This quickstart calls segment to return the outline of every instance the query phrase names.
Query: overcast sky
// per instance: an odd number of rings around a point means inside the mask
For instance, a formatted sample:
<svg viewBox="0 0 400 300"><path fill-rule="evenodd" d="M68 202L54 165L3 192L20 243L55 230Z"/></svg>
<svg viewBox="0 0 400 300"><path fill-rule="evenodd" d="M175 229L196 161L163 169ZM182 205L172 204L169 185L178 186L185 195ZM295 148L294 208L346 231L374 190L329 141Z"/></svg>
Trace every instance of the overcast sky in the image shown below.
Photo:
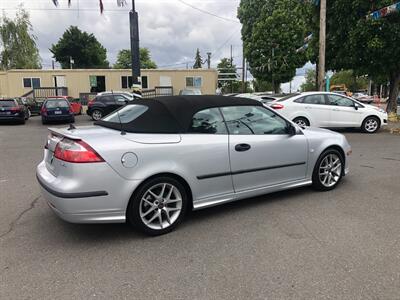
<svg viewBox="0 0 400 300"><path fill-rule="evenodd" d="M233 46L234 63L240 67L242 63L242 46L240 30L241 25L236 17L239 0L136 0L136 9L139 14L140 46L149 48L153 59L160 68L186 68L186 62L191 68L196 49L199 48L204 60L207 52L212 52L212 64L214 68L221 58L230 56L230 45ZM83 30L94 34L101 44L106 48L109 62L113 64L120 49L129 48L129 14L131 0L126 0L128 7L117 7L117 0L103 0L105 10L101 16L99 11L98 0L71 0L72 4L68 9L68 0L59 0L59 5L56 9L51 0L0 0L0 8L10 17L14 15L19 4L23 4L24 8L30 13L31 20L42 60L43 68L51 68L52 55L49 49L53 43L56 43L65 30L72 24ZM196 8L209 12L223 18L218 18L195 9ZM305 73L300 69L298 73Z"/></svg>

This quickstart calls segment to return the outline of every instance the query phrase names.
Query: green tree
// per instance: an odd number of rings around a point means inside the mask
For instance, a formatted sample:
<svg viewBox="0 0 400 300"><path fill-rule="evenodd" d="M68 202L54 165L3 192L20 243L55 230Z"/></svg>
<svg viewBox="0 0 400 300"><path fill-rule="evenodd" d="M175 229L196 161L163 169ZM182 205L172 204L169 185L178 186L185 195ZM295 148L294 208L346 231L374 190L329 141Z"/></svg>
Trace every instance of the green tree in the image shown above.
<svg viewBox="0 0 400 300"><path fill-rule="evenodd" d="M351 91L364 90L368 88L368 78L364 77L359 77L354 74L353 70L346 70L337 72L332 76L331 81L331 85L338 85L343 84Z"/></svg>
<svg viewBox="0 0 400 300"><path fill-rule="evenodd" d="M53 57L61 64L62 68L70 68L70 58L74 60L73 68L108 68L109 64L107 60L107 51L98 41L94 35L80 30L77 26L70 26L58 41L57 44L53 44L50 50L53 53Z"/></svg>
<svg viewBox="0 0 400 300"><path fill-rule="evenodd" d="M195 62L193 66L193 69L197 69L202 68L202 60L199 49L197 48L196 54L195 57Z"/></svg>
<svg viewBox="0 0 400 300"><path fill-rule="evenodd" d="M303 66L307 60L306 53L295 51L302 45L307 32L304 4L300 1L292 0L241 0L238 12L238 17L242 24L242 37L244 45L244 54L250 65L251 72L255 78L261 80L273 83L275 92L279 91L280 84L289 81L295 76L296 68Z"/></svg>
<svg viewBox="0 0 400 300"><path fill-rule="evenodd" d="M10 19L3 15L0 25L0 45L2 50L0 54L0 63L2 69L36 69L41 68L39 52L36 43L36 38L32 32L32 26L29 19L29 15L22 7L18 11L14 20Z"/></svg>
<svg viewBox="0 0 400 300"><path fill-rule="evenodd" d="M232 63L230 59L228 58L222 58L220 62L218 63L217 68L220 74L218 75L219 79L229 79L225 81L223 80L219 80L219 86L224 94L227 93L232 93L239 92L240 86L240 85L236 83L236 71L236 65ZM235 73L231 75L226 73L228 73Z"/></svg>
<svg viewBox="0 0 400 300"><path fill-rule="evenodd" d="M305 80L306 80L302 85L301 83L300 90L303 92L311 91L315 91L316 89L316 70L314 69L309 69L306 71Z"/></svg>
<svg viewBox="0 0 400 300"><path fill-rule="evenodd" d="M399 94L400 76L400 38L400 13L395 13L386 17L375 20L365 17L373 11L384 7L393 3L393 1L385 0L379 0L375 1L363 0L352 1L344 0L336 0L334 1L328 1L327 12L327 42L326 49L327 69L335 70L350 69L354 70L356 75L363 75L368 74L373 80L384 77L390 84L389 100L387 110L395 115L397 110L396 100ZM314 27L315 37L311 51L316 58L318 38L317 18L315 18ZM313 13L317 16L317 11Z"/></svg>
<svg viewBox="0 0 400 300"><path fill-rule="evenodd" d="M271 82L261 80L257 79L256 79L254 80L253 81L253 85L256 92L260 92L273 91L274 89L274 88Z"/></svg>
<svg viewBox="0 0 400 300"><path fill-rule="evenodd" d="M130 69L131 67L131 50L127 49L123 49L118 52L117 59L116 63L114 64L113 68L118 69ZM152 60L151 61L151 57L150 52L148 48L140 48L140 54L139 52L140 60L140 67L143 69L156 69L157 67L156 63Z"/></svg>

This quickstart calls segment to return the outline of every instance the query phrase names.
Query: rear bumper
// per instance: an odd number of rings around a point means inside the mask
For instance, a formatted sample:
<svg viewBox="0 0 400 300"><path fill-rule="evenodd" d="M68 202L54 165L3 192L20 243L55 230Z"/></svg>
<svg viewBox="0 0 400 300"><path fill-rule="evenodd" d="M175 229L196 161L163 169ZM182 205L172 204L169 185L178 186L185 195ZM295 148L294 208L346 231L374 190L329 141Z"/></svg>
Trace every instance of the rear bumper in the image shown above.
<svg viewBox="0 0 400 300"><path fill-rule="evenodd" d="M7 120L11 121L15 120L13 121L21 121L25 120L25 115L23 114L16 114L12 115L0 115L0 121L7 121Z"/></svg>
<svg viewBox="0 0 400 300"><path fill-rule="evenodd" d="M55 176L49 172L44 161L38 165L36 173L42 195L51 209L62 219L68 222L75 223L123 223L126 219L126 210L128 203L133 191L140 182L134 181L126 180L121 177L105 163L96 164L96 170L95 174L101 174L101 179L97 176L92 176L94 172L89 164L77 166L71 171L76 173L74 177ZM72 166L66 164L65 169Z"/></svg>

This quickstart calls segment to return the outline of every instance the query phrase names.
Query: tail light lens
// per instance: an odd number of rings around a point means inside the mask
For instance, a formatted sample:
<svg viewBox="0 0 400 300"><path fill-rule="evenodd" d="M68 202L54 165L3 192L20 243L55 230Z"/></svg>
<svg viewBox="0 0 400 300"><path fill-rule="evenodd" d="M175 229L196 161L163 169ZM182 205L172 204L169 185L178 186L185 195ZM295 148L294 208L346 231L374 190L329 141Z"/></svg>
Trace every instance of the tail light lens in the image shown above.
<svg viewBox="0 0 400 300"><path fill-rule="evenodd" d="M48 114L47 113L47 111L46 107L42 106L41 110L41 114L44 115Z"/></svg>
<svg viewBox="0 0 400 300"><path fill-rule="evenodd" d="M103 158L92 148L87 144L83 141L76 141L65 138L57 143L54 153L54 156L58 159L68 162L75 163L85 163L104 162Z"/></svg>
<svg viewBox="0 0 400 300"><path fill-rule="evenodd" d="M13 113L21 111L20 107L11 107L10 109L12 113L13 111Z"/></svg>
<svg viewBox="0 0 400 300"><path fill-rule="evenodd" d="M284 105L277 103L274 104L273 105L272 103L271 108L279 110L277 109L283 109L284 107Z"/></svg>

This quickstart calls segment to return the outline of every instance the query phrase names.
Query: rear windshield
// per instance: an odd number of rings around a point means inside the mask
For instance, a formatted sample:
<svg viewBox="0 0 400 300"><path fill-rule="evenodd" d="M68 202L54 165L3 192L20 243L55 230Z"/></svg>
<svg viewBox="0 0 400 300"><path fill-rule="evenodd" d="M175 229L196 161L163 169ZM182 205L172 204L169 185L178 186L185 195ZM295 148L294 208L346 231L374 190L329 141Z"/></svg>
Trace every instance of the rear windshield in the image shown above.
<svg viewBox="0 0 400 300"><path fill-rule="evenodd" d="M1 100L0 103L0 107L12 107L16 106L16 104L15 100Z"/></svg>
<svg viewBox="0 0 400 300"><path fill-rule="evenodd" d="M147 107L143 105L127 105L120 109L115 112L114 112L102 119L102 121L107 122L117 123L121 123L123 124L132 122L134 120L140 116L149 109Z"/></svg>
<svg viewBox="0 0 400 300"><path fill-rule="evenodd" d="M287 96L286 96L276 101L281 102L282 102L287 100L293 97L299 95L297 94L292 95L294 94L292 94Z"/></svg>
<svg viewBox="0 0 400 300"><path fill-rule="evenodd" d="M49 108L58 108L56 107L63 108L67 108L69 107L69 103L65 100L51 100L46 102L46 107Z"/></svg>

